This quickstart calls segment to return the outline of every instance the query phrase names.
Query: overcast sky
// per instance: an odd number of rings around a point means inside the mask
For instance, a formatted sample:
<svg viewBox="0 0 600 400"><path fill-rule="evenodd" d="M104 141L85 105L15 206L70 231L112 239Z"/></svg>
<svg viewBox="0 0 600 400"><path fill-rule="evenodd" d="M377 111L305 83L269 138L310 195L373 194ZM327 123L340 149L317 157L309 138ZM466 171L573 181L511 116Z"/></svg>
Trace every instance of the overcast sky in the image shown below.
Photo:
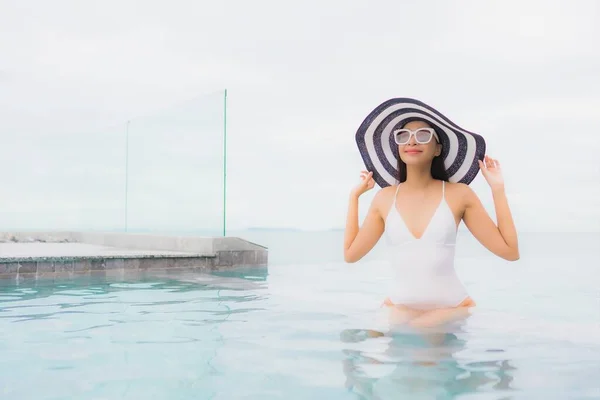
<svg viewBox="0 0 600 400"><path fill-rule="evenodd" d="M327 229L344 227L348 194L363 166L353 137L360 123L375 106L392 97L407 96L424 100L466 129L480 133L487 139L488 154L502 161L510 203L520 231L600 231L600 18L600 1L315 1L291 2L274 1L68 1L0 0L0 224L11 227L107 220L103 213L66 212L79 200L93 198L107 206L114 219L122 216L123 123L131 117L148 114L193 98L206 115L188 123L219 131L222 89L228 88L228 223L231 228L255 226ZM178 216L162 219L192 225L203 218L197 210L216 209L208 224L219 224L218 154L210 150L219 147L219 141L181 136L170 145L188 151L188 159L159 159L145 172L168 180L172 190L186 191L188 201L170 209ZM143 220L143 207L164 196L164 190L141 178L131 183L130 218ZM71 175L62 188L52 177L52 171L87 163L107 175L94 178ZM480 175L472 185L493 214L490 191ZM131 131L139 133L161 122L160 118L143 120ZM185 172L184 165L197 153L216 167L198 161ZM361 200L362 216L375 192ZM142 171L140 153L130 161ZM169 148L169 142L154 141L154 148ZM144 143L132 135L134 150ZM94 196L82 196L77 186Z"/></svg>

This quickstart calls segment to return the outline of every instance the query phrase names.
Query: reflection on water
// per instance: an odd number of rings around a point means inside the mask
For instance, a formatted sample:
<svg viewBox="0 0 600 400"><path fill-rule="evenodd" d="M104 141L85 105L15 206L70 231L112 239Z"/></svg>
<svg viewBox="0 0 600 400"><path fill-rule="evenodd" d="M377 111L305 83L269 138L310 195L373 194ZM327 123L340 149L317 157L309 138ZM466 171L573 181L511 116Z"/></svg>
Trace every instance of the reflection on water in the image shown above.
<svg viewBox="0 0 600 400"><path fill-rule="evenodd" d="M341 333L342 341L349 343L363 343L366 349L347 348L343 349L342 369L346 379L345 385L347 389L365 399L370 399L411 398L440 399L453 398L458 395L484 391L507 395L514 391L513 382L513 372L516 368L509 359L503 357L505 351L497 349L486 350L487 356L482 356L476 361L461 357L460 353L468 347L465 333L455 330L451 333L395 333L379 337L371 337L368 331L348 330Z"/></svg>
<svg viewBox="0 0 600 400"><path fill-rule="evenodd" d="M130 276L100 274L72 279L8 280L0 282L0 398L30 399L61 398L213 398L221 390L211 377L224 371L218 363L219 352L226 344L222 326L237 323L265 307L267 268L212 274L164 271L141 271Z"/></svg>
<svg viewBox="0 0 600 400"><path fill-rule="evenodd" d="M81 296L85 294L94 295L104 295L134 289L163 289L177 293L191 292L200 290L225 289L239 291L265 288L269 270L265 267L254 267L252 268L238 268L225 271L218 271L207 273L191 270L187 271L183 269L171 270L137 270L127 273L112 273L105 271L94 272L87 275L75 275L71 277L43 278L26 278L22 281L12 278L0 277L0 301L41 299L58 293L62 295Z"/></svg>
<svg viewBox="0 0 600 400"><path fill-rule="evenodd" d="M374 315L381 299L378 287L382 281L374 267L364 272L337 265L306 267L234 270L211 273L169 273L147 270L143 276L97 277L55 281L0 282L0 398L176 398L329 399L439 399L488 395L493 399L522 398L594 398L600 357L598 338L591 324L567 325L542 324L514 315L490 311L484 307L466 320L458 320L437 331L396 329L390 334L374 334L386 331L382 322Z"/></svg>

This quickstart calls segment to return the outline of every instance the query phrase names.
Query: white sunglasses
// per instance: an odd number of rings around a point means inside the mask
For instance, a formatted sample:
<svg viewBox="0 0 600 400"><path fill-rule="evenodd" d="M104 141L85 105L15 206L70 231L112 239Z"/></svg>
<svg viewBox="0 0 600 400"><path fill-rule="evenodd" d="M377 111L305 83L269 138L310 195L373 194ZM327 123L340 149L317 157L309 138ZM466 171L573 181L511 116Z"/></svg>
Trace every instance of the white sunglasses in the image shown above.
<svg viewBox="0 0 600 400"><path fill-rule="evenodd" d="M439 139L437 134L433 128L420 128L414 131L407 129L398 129L393 131L394 137L396 144L401 145L405 145L409 142L411 137L414 136L418 144L428 144L434 136L439 144Z"/></svg>

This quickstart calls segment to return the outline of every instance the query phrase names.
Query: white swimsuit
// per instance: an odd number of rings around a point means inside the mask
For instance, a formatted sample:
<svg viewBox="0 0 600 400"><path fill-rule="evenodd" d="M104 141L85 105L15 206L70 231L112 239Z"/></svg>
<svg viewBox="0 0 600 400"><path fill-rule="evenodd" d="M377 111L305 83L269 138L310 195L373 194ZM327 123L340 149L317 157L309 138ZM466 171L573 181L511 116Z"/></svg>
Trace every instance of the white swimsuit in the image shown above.
<svg viewBox="0 0 600 400"><path fill-rule="evenodd" d="M409 231L396 206L399 184L392 204L385 221L385 235L388 245L390 263L395 276L392 292L389 297L394 304L400 304L419 309L428 309L457 306L468 297L468 293L456 273L454 267L455 248L457 228L454 216L445 199L445 182L442 184L442 198L424 233L418 239Z"/></svg>

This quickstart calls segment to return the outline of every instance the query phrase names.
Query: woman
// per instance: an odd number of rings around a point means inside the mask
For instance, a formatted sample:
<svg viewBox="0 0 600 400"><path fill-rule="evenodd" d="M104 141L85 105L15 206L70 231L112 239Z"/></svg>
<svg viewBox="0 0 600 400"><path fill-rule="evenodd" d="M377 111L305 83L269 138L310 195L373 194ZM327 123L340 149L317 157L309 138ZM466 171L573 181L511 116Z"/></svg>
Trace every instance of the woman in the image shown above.
<svg viewBox="0 0 600 400"><path fill-rule="evenodd" d="M479 242L494 254L507 260L514 261L519 259L517 235L504 189L504 181L499 162L485 155L485 143L481 136L462 129L431 107L417 100L402 98L387 101L375 109L365 120L357 132L356 138L362 156L368 170L361 173L361 182L351 191L344 239L344 260L352 264L365 256L384 235L388 244L391 265L395 275L393 292L384 300L384 304L390 311L391 323L422 328L436 326L466 315L475 304L453 270L457 227L462 220ZM474 178L480 169L492 191L497 219L497 225L492 221L477 196L468 185ZM360 195L373 188L376 182L383 188L375 195L362 227L358 222L358 205Z"/></svg>

